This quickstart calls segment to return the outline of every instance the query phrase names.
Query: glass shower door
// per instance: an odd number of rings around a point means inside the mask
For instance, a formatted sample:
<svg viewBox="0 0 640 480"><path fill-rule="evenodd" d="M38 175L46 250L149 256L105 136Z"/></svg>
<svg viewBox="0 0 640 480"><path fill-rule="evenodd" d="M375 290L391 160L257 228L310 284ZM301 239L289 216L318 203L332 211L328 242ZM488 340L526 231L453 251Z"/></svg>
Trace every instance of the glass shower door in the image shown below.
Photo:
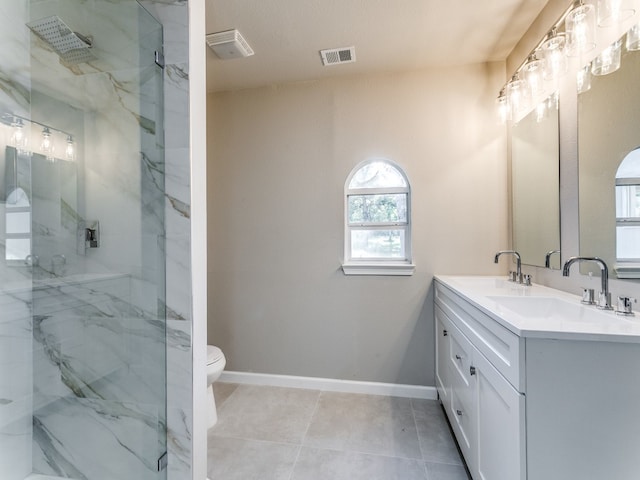
<svg viewBox="0 0 640 480"><path fill-rule="evenodd" d="M0 36L17 48L1 50L0 57L0 308L0 479L51 478L141 480L166 478L166 395L163 99L161 66L162 28L136 1L20 0L0 5Z"/></svg>

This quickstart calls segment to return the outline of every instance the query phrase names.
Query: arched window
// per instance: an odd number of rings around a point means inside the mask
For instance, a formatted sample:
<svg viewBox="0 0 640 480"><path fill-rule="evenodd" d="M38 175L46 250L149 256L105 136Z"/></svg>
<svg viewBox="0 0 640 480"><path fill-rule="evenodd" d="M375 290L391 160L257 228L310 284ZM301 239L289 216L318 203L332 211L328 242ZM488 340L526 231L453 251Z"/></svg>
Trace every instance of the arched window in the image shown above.
<svg viewBox="0 0 640 480"><path fill-rule="evenodd" d="M346 274L391 275L411 275L414 270L411 260L411 194L409 181L403 170L395 163L389 160L376 158L362 162L352 170L345 184L345 259L342 270Z"/></svg>
<svg viewBox="0 0 640 480"><path fill-rule="evenodd" d="M616 256L618 262L640 263L640 146L626 155L617 169L615 182L616 210ZM633 278L639 277L637 271Z"/></svg>

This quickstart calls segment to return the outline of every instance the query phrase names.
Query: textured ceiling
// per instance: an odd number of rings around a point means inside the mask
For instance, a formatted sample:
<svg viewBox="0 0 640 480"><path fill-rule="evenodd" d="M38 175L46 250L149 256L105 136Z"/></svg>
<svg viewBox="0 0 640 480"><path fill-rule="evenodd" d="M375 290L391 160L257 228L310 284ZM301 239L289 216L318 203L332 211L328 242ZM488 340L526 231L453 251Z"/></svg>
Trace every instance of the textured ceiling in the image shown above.
<svg viewBox="0 0 640 480"><path fill-rule="evenodd" d="M421 68L504 60L547 2L547 0L249 0L207 0L206 22L207 34L237 28L255 51L255 56L221 61L207 48L207 86L209 91L238 89L290 82L311 80L331 76L417 69ZM355 46L357 62L342 65L322 66L319 49Z"/></svg>

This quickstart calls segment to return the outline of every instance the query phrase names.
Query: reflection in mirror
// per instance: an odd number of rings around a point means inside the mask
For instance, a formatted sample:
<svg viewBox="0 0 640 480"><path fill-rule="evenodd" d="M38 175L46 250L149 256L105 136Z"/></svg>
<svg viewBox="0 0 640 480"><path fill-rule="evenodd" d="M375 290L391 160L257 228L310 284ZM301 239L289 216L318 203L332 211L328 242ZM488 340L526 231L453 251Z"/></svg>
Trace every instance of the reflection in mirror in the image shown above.
<svg viewBox="0 0 640 480"><path fill-rule="evenodd" d="M640 274L640 148L635 148L623 160L616 173L615 182L616 226L616 270L619 278L638 278Z"/></svg>
<svg viewBox="0 0 640 480"><path fill-rule="evenodd" d="M557 99L556 93L544 101L545 109L536 109L511 128L512 206L512 224L513 246L521 255L523 264L544 267L547 259L551 268L560 268L560 254L559 165L559 129Z"/></svg>
<svg viewBox="0 0 640 480"><path fill-rule="evenodd" d="M31 235L31 215L32 211L31 198L31 164L29 156L11 147L7 147L5 153L3 194L5 201L5 226L4 230L5 238L5 259L8 264L23 265L32 254Z"/></svg>
<svg viewBox="0 0 640 480"><path fill-rule="evenodd" d="M2 171L3 182L0 192L4 198L4 229L0 223L0 233L4 230L5 244L4 258L7 265L18 266L39 267L33 269L33 275L61 276L65 269L55 264L57 259L66 259L76 251L79 223L82 220L78 212L77 163L56 158L52 159L40 154L20 151L8 145L5 149L4 167ZM47 258L47 262L39 261Z"/></svg>
<svg viewBox="0 0 640 480"><path fill-rule="evenodd" d="M578 103L579 204L580 228L580 255L601 257L609 267L610 276L621 278L640 278L640 214L638 210L640 187L640 173L638 147L640 143L640 89L640 51L623 51L620 69L608 75L593 76L590 90L579 94Z"/></svg>

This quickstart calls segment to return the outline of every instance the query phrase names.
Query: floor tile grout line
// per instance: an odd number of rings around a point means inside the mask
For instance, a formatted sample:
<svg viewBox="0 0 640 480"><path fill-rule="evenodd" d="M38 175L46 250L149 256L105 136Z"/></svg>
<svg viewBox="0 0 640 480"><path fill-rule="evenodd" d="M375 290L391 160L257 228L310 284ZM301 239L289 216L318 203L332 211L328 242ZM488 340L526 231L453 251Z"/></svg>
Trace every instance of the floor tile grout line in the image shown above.
<svg viewBox="0 0 640 480"><path fill-rule="evenodd" d="M414 399L411 399L411 403L410 401L411 407L412 415L418 441L418 444L421 456L423 463L425 463L425 471L426 469L426 463L424 451L423 447L423 443L420 436L418 423L416 417L416 412L414 406Z"/></svg>
<svg viewBox="0 0 640 480"><path fill-rule="evenodd" d="M289 477L289 480L292 480L295 470L297 464L307 435L319 406L320 401L323 391L318 389L318 394L313 410L304 433L301 438L296 457L293 463Z"/></svg>
<svg viewBox="0 0 640 480"><path fill-rule="evenodd" d="M315 446L310 446L306 448L331 452L337 452L349 454L365 455L389 459L393 459L407 461L413 461L422 463L426 462L420 458L416 458L401 456L391 455L378 453L374 453L361 450L343 449L325 447ZM429 462L432 463L439 463L437 462Z"/></svg>
<svg viewBox="0 0 640 480"><path fill-rule="evenodd" d="M418 438L418 444L421 455L421 461L425 476L425 480L430 480L430 476L428 470L427 465L423 448L423 444L419 430L418 424L416 416L416 410L414 406L414 400L413 397L410 401L411 409L417 436Z"/></svg>
<svg viewBox="0 0 640 480"><path fill-rule="evenodd" d="M292 442L269 440L260 439L241 437L242 436L226 435L221 435L213 434L209 433L208 435L212 437L216 437L220 439L241 440L239 441L262 443L273 444L287 446L300 446L300 443L296 442Z"/></svg>

